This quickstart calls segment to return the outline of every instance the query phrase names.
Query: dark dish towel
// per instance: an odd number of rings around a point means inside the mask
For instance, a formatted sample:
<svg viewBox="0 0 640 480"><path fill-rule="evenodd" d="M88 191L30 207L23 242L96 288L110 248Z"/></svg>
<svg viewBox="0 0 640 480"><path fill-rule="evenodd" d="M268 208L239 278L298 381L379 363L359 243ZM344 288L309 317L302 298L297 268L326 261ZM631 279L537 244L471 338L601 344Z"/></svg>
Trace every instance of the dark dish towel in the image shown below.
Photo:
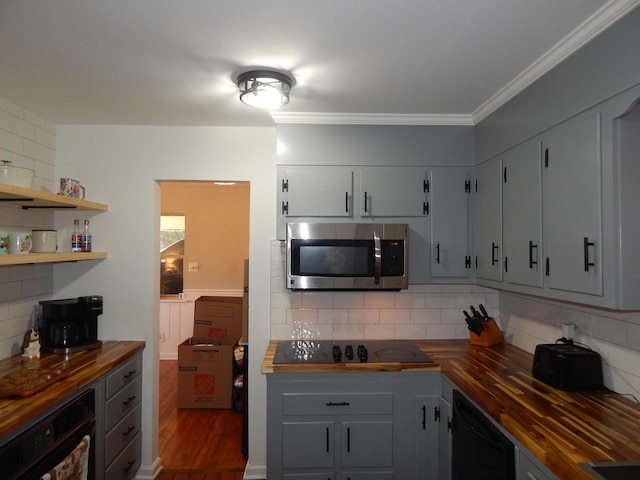
<svg viewBox="0 0 640 480"><path fill-rule="evenodd" d="M87 480L89 452L90 443L91 439L89 435L86 435L77 446L64 460L51 470L43 475L40 480Z"/></svg>

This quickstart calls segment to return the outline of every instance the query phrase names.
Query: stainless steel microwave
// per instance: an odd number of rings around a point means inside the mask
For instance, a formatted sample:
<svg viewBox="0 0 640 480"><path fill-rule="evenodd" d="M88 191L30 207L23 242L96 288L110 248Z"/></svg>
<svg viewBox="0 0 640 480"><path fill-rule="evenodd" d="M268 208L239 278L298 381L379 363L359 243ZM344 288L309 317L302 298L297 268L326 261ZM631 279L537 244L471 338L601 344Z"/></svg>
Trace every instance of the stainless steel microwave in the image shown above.
<svg viewBox="0 0 640 480"><path fill-rule="evenodd" d="M288 223L287 227L286 246L286 273L287 289L349 290L398 290L408 288L408 224L350 223Z"/></svg>

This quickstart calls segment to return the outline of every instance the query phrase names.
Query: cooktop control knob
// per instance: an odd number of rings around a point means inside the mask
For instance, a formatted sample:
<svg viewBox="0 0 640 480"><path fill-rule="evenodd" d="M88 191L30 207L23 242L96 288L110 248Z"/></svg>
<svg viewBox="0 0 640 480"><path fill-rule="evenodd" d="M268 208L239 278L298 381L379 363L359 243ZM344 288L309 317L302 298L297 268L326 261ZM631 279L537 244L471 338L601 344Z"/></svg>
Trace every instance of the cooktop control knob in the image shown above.
<svg viewBox="0 0 640 480"><path fill-rule="evenodd" d="M351 344L349 344L345 346L344 351L345 357L350 360L353 360L354 356L354 352L353 347Z"/></svg>
<svg viewBox="0 0 640 480"><path fill-rule="evenodd" d="M367 362L368 358L368 351L365 345L359 345L357 349L358 358L359 358L361 362Z"/></svg>
<svg viewBox="0 0 640 480"><path fill-rule="evenodd" d="M336 362L340 362L342 359L342 352L339 345L334 345L332 349L332 355L335 363Z"/></svg>

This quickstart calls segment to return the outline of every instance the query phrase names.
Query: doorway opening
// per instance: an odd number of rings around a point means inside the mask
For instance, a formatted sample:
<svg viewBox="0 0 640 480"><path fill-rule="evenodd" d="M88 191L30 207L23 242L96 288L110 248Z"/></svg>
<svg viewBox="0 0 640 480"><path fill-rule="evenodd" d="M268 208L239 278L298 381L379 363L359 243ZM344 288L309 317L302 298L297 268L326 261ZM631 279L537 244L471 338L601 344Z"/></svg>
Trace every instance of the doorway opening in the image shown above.
<svg viewBox="0 0 640 480"><path fill-rule="evenodd" d="M178 401L178 346L193 336L195 301L202 296L225 296L242 297L244 292L245 262L249 253L249 182L179 181L159 181L161 216L184 218L183 238L177 239L159 255L161 274L158 283L160 289L159 342L160 359L159 374L159 433L158 452L163 464L163 474L169 479L172 472L187 472L197 474L236 473L242 477L246 463L242 432L244 428L242 411L236 407L232 398L230 408L182 408ZM178 280L170 285L161 278L181 273L181 287L177 288ZM227 379L216 378L216 382L231 382L237 390L237 379L232 377ZM162 269L162 258L172 266ZM168 231L168 236L179 233ZM234 363L234 375L238 372Z"/></svg>

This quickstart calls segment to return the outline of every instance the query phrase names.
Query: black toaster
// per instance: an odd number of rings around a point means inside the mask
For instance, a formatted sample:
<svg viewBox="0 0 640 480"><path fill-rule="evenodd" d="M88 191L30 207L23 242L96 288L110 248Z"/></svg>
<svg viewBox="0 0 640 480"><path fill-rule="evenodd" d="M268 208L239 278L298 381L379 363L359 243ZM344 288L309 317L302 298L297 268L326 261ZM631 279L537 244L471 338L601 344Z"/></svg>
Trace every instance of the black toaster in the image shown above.
<svg viewBox="0 0 640 480"><path fill-rule="evenodd" d="M598 353L590 349L567 343L558 343L556 344L541 344L536 346L532 373L535 378L555 388L568 391L581 391L598 390L603 388L603 382L601 358Z"/></svg>

